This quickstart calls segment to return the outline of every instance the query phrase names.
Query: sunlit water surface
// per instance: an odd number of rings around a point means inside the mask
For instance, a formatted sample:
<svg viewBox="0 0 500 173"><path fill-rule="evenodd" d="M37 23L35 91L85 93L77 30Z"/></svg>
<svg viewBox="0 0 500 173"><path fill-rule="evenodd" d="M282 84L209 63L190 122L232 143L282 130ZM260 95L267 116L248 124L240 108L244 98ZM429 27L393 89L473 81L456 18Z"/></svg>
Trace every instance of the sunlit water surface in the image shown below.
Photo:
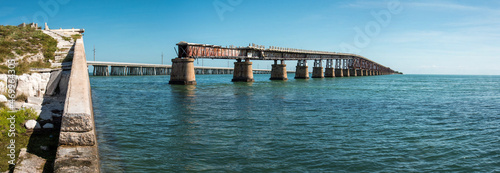
<svg viewBox="0 0 500 173"><path fill-rule="evenodd" d="M268 75L255 75L255 83L231 83L232 75L197 75L197 86L176 86L167 84L170 76L91 77L92 95L102 168L104 172L328 172L489 172L500 172L500 76L449 76L427 75L402 75L294 80L291 73L288 81L270 81Z"/></svg>

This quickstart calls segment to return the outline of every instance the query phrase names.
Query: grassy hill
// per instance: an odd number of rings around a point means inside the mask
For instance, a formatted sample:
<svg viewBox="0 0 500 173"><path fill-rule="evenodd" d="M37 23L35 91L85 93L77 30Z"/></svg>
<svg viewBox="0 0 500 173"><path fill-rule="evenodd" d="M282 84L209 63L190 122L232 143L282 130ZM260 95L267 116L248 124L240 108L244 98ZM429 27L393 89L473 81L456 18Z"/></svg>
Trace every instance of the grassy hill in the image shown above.
<svg viewBox="0 0 500 173"><path fill-rule="evenodd" d="M16 69L15 69L17 74L21 74L29 72L30 68L46 68L50 67L50 60L54 60L54 53L57 49L57 40L45 34L41 31L31 27L6 26L0 25L0 73L6 73L8 69L6 62L7 59L16 59L18 62ZM36 55L42 54L44 58L36 58L36 60L29 60L28 58L37 56Z"/></svg>

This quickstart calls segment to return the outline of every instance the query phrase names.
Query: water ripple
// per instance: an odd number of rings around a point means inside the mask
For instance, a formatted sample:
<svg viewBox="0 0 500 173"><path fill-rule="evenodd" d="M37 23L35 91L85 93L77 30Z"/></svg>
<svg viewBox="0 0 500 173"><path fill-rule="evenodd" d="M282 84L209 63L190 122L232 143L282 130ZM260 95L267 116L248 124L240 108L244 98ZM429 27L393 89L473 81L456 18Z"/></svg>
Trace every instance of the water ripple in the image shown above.
<svg viewBox="0 0 500 173"><path fill-rule="evenodd" d="M168 86L169 76L107 77L91 77L94 111L103 172L496 172L500 171L500 107L500 76L446 76L404 75L302 80L295 80L291 74L288 81L268 81L268 75L255 75L257 83L230 83L232 75L205 75L197 77L198 86Z"/></svg>

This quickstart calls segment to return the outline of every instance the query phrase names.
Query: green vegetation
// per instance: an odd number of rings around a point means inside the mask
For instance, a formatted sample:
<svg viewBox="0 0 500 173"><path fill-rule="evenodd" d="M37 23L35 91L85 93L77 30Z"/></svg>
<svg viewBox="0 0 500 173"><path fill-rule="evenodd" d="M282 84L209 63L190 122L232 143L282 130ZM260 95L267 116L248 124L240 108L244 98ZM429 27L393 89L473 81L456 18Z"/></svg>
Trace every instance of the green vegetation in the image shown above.
<svg viewBox="0 0 500 173"><path fill-rule="evenodd" d="M15 58L15 54L13 52L20 56L26 55L27 53L36 54L41 51L43 53L44 59L39 62L34 62L30 63L24 62L20 62L16 70L17 74L22 74L28 72L30 68L45 68L50 67L49 60L54 60L55 56L54 54L57 49L57 40L56 40L40 31L30 27L4 26L0 25L0 64L11 58ZM4 73L9 69L4 65L0 65L0 73Z"/></svg>
<svg viewBox="0 0 500 173"><path fill-rule="evenodd" d="M0 132L1 130L0 137L2 139L7 138L7 134L9 127L10 123L8 119L6 118L8 118L13 114L15 115L16 129L15 127L16 134L21 134L26 133L26 129L24 127L24 122L30 119L36 119L37 117L37 113L32 109L23 109L16 112L12 113L7 109L1 109L0 112L0 118L1 116L0 123Z"/></svg>
<svg viewBox="0 0 500 173"><path fill-rule="evenodd" d="M16 75L22 75L23 73L27 73L32 68L50 68L51 66L50 62L39 61L31 62L31 63L22 61L24 62L18 62L14 70L16 71ZM0 65L0 73L7 73L9 69L6 65Z"/></svg>
<svg viewBox="0 0 500 173"><path fill-rule="evenodd" d="M64 39L63 40L67 41L71 41L72 39L73 38L62 36L60 36Z"/></svg>
<svg viewBox="0 0 500 173"><path fill-rule="evenodd" d="M18 159L19 152L21 148L27 148L29 153L34 154L47 160L47 162L44 167L44 172L53 172L53 164L54 162L58 144L59 132L58 130L48 132L44 131L27 131L24 126L25 121L32 119L35 120L37 119L37 113L32 109L26 109L20 110L16 112L8 112L8 109L0 109L0 145L3 147L9 146L11 138L15 140L15 148L16 162ZM13 169L13 166L8 164L10 157L3 157L10 153L5 147L4 149L0 149L0 155L3 155L0 158L0 172L5 172L5 171ZM9 134L10 127L10 123L8 119L11 115L15 115L15 136L10 137ZM46 146L49 148L47 150L43 150L40 146Z"/></svg>
<svg viewBox="0 0 500 173"><path fill-rule="evenodd" d="M79 34L75 34L70 36L74 39L72 40L75 40L76 42L76 40L81 38L83 36Z"/></svg>
<svg viewBox="0 0 500 173"><path fill-rule="evenodd" d="M0 145L3 147L9 146L11 138L15 140L15 154L17 159L19 152L21 148L27 148L30 138L30 134L26 133L26 129L24 128L24 124L27 120L32 119L37 119L37 113L31 109L24 110L20 110L16 112L12 113L7 109L1 109L0 112ZM10 159L9 157L5 157L10 152L5 148L0 149L0 155L3 155L0 158L0 171L4 172L10 168L8 162ZM15 136L9 136L10 122L7 118L11 117L11 115L15 115Z"/></svg>

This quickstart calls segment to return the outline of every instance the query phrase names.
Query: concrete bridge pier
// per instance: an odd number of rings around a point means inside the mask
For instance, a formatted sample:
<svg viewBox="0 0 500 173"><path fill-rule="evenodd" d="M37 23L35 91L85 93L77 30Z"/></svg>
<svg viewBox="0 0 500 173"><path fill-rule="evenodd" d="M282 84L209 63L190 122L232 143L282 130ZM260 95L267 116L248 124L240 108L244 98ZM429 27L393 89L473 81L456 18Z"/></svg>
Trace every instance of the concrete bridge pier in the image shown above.
<svg viewBox="0 0 500 173"><path fill-rule="evenodd" d="M287 77L286 64L284 64L284 60L281 60L281 64L278 64L276 59L275 61L274 59L274 64L272 65L271 76L270 80L287 80Z"/></svg>
<svg viewBox="0 0 500 173"><path fill-rule="evenodd" d="M344 69L335 69L335 76L338 77L343 77L344 76L343 73Z"/></svg>
<svg viewBox="0 0 500 173"><path fill-rule="evenodd" d="M342 61L341 59L336 59L334 72L336 77L343 77Z"/></svg>
<svg viewBox="0 0 500 173"><path fill-rule="evenodd" d="M156 71L155 67L143 67L141 73L142 71L142 75L156 75Z"/></svg>
<svg viewBox="0 0 500 173"><path fill-rule="evenodd" d="M160 67L156 68L156 72L155 70L156 74L157 75L166 75L166 68Z"/></svg>
<svg viewBox="0 0 500 173"><path fill-rule="evenodd" d="M355 76L353 77L357 76L357 69L349 69L350 74L348 75L351 76Z"/></svg>
<svg viewBox="0 0 500 173"><path fill-rule="evenodd" d="M124 66L111 66L111 75L114 76L126 76L126 67Z"/></svg>
<svg viewBox="0 0 500 173"><path fill-rule="evenodd" d="M171 71L169 84L190 85L196 85L195 75L194 66L194 59L192 58L174 58L176 59L172 59L172 71Z"/></svg>
<svg viewBox="0 0 500 173"><path fill-rule="evenodd" d="M323 76L328 77L335 77L335 69L333 67L333 59L328 59L326 60L325 75Z"/></svg>
<svg viewBox="0 0 500 173"><path fill-rule="evenodd" d="M94 66L93 75L96 76L109 76L109 69L108 71L109 66L104 66L96 65Z"/></svg>
<svg viewBox="0 0 500 173"><path fill-rule="evenodd" d="M253 82L254 80L253 76L252 63L249 59L245 59L245 61L241 63L241 59L237 59L237 62L234 63L234 69L232 82Z"/></svg>
<svg viewBox="0 0 500 173"><path fill-rule="evenodd" d="M314 60L314 65L313 69L312 78L324 78L324 73L322 65L322 60Z"/></svg>
<svg viewBox="0 0 500 173"><path fill-rule="evenodd" d="M348 69L343 69L343 76L346 77L350 77L351 75L351 71Z"/></svg>
<svg viewBox="0 0 500 173"><path fill-rule="evenodd" d="M307 61L305 60L298 60L297 67L296 65L296 70L295 79L309 79L309 74L308 70Z"/></svg>

